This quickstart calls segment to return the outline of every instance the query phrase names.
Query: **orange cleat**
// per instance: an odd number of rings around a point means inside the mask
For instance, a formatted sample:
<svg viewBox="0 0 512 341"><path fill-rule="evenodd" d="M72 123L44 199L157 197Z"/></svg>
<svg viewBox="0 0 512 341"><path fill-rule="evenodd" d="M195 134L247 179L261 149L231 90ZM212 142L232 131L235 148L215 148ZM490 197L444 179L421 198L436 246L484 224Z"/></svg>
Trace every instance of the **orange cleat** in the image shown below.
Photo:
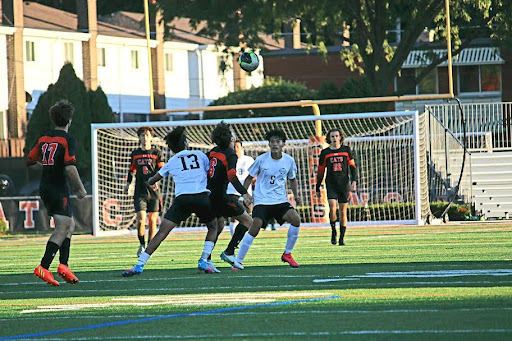
<svg viewBox="0 0 512 341"><path fill-rule="evenodd" d="M62 278L68 283L73 284L75 284L79 282L79 280L69 268L69 267L63 264L60 264L57 271L58 275Z"/></svg>
<svg viewBox="0 0 512 341"><path fill-rule="evenodd" d="M54 278L52 272L44 268L40 265L36 267L34 271L34 275L35 275L43 280L49 284L56 286L57 286L61 285Z"/></svg>
<svg viewBox="0 0 512 341"><path fill-rule="evenodd" d="M290 263L288 264L293 268L298 268L299 266L299 265L293 258L290 252L290 254L283 253L281 258L282 262Z"/></svg>

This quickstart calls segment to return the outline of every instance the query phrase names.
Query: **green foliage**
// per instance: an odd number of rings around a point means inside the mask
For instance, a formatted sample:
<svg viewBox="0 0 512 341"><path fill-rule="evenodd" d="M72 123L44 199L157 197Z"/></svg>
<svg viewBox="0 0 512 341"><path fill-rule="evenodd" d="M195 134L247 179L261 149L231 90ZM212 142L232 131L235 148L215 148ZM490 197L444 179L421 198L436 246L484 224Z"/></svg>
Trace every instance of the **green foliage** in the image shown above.
<svg viewBox="0 0 512 341"><path fill-rule="evenodd" d="M99 88L95 91L88 91L85 87L84 83L76 75L72 65L68 63L64 65L60 72L59 79L55 84L51 84L46 92L42 94L35 108L27 127L27 132L25 154L27 154L43 133L54 128L54 126L49 116L48 111L53 104L61 99L65 99L71 102L74 106L75 110L69 132L77 141L76 158L77 156L77 166L84 176L89 177L91 162L91 143L90 124L94 123L111 122L112 112L104 92Z"/></svg>
<svg viewBox="0 0 512 341"><path fill-rule="evenodd" d="M8 225L6 220L2 218L0 218L0 234L3 234L7 232L8 230Z"/></svg>
<svg viewBox="0 0 512 341"><path fill-rule="evenodd" d="M299 83L286 81L281 79L270 79L265 81L264 85L260 87L230 93L226 96L213 101L210 106L274 102L297 101L307 99L314 99L316 96L316 92ZM219 111L205 112L205 118L209 119L218 118L224 119L227 118L252 117L267 117L292 115L311 114L311 108L289 107L291 108L276 108L264 109L242 110Z"/></svg>
<svg viewBox="0 0 512 341"><path fill-rule="evenodd" d="M463 221L468 219L471 215L471 208L469 204L457 204L453 203L450 207L447 213L450 221ZM430 207L432 212L435 217L439 217L443 213L447 206L449 202L436 201L438 202L431 202Z"/></svg>

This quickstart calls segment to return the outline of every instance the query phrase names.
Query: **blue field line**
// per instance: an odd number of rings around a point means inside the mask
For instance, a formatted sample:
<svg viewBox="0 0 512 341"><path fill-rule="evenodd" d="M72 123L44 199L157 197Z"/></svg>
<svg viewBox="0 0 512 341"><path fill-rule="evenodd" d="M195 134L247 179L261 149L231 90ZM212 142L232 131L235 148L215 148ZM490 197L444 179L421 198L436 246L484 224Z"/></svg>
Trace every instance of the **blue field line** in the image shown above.
<svg viewBox="0 0 512 341"><path fill-rule="evenodd" d="M60 333L95 329L99 328L143 322L165 319L203 315L208 315L233 311L250 309L264 307L286 305L309 302L336 299L340 299L340 296L330 296L328 297L314 298L298 300L267 303L255 305L226 308L188 313L166 315L132 320L120 321L96 324L82 327L57 330L28 334L0 337L0 340L8 340L37 337L51 335L60 334Z"/></svg>

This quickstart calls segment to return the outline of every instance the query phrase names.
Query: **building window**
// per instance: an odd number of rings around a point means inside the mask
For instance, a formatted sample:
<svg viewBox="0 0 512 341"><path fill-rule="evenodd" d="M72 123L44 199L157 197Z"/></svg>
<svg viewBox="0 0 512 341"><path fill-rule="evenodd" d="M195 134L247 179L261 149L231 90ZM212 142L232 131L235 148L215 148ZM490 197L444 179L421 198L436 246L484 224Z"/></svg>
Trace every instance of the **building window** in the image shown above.
<svg viewBox="0 0 512 341"><path fill-rule="evenodd" d="M131 53L131 68L134 69L139 69L140 66L139 61L139 51L135 50L132 50Z"/></svg>
<svg viewBox="0 0 512 341"><path fill-rule="evenodd" d="M459 76L459 86L460 92L479 92L479 66L462 66L458 68L459 70L458 74Z"/></svg>
<svg viewBox="0 0 512 341"><path fill-rule="evenodd" d="M492 91L501 91L501 69L500 65L480 65L481 83L481 92Z"/></svg>
<svg viewBox="0 0 512 341"><path fill-rule="evenodd" d="M104 48L98 48L98 66L106 67L106 49Z"/></svg>
<svg viewBox="0 0 512 341"><path fill-rule="evenodd" d="M165 67L165 71L168 72L173 72L173 56L171 53L167 53L166 52L164 61Z"/></svg>
<svg viewBox="0 0 512 341"><path fill-rule="evenodd" d="M35 61L35 43L32 41L26 41L25 43L26 61L32 62Z"/></svg>
<svg viewBox="0 0 512 341"><path fill-rule="evenodd" d="M73 64L74 62L74 44L71 42L65 42L64 45L64 63L69 63Z"/></svg>

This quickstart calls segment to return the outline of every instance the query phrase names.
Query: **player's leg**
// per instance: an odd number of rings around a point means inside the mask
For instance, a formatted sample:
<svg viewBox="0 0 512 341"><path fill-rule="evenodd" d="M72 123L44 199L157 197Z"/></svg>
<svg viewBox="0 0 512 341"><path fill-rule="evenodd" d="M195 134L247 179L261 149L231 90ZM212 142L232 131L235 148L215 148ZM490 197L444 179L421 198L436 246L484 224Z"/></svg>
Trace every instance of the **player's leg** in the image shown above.
<svg viewBox="0 0 512 341"><path fill-rule="evenodd" d="M237 197L231 196L227 198L226 204L224 208L226 214L235 218L239 222L229 243L226 249L222 252L220 256L222 260L227 262L232 265L234 264L235 260L234 253L240 242L253 222L252 217L246 212L244 208L240 203Z"/></svg>
<svg viewBox="0 0 512 341"><path fill-rule="evenodd" d="M282 217L281 219L290 223L287 236L287 240L284 253L282 255L281 260L290 264L291 267L296 268L300 265L294 260L292 256L292 252L297 241L300 229L300 225L301 221L298 212L294 208L290 207Z"/></svg>
<svg viewBox="0 0 512 341"><path fill-rule="evenodd" d="M338 208L338 201L335 199L328 199L330 213L329 211L329 217L331 229L331 244L335 245L337 242L337 237L336 224L338 217L337 206Z"/></svg>
<svg viewBox="0 0 512 341"><path fill-rule="evenodd" d="M70 269L68 264L70 252L70 248L71 238L75 228L75 222L72 217L70 229L66 237L62 243L59 250L59 259L60 263L57 272L67 283L74 284L78 283L79 281L78 279Z"/></svg>
<svg viewBox="0 0 512 341"><path fill-rule="evenodd" d="M340 207L339 211L340 231L339 245L341 246L345 245L344 240L345 233L348 220L347 215L348 203L341 203L340 201L339 205Z"/></svg>
<svg viewBox="0 0 512 341"><path fill-rule="evenodd" d="M159 212L149 212L148 215L148 224L149 228L148 235L148 245L150 241L153 238L157 231L157 222L159 214Z"/></svg>
<svg viewBox="0 0 512 341"><path fill-rule="evenodd" d="M142 210L137 212L137 234L139 242L139 248L138 246L137 256L141 256L139 255L144 251L145 247L145 231L147 212L144 210Z"/></svg>
<svg viewBox="0 0 512 341"><path fill-rule="evenodd" d="M253 210L253 221L249 230L244 236L241 240L239 250L234 263L232 267L234 269L242 269L244 268L242 264L255 238L258 234L262 226L266 226L267 220L267 207L264 205L256 205Z"/></svg>

